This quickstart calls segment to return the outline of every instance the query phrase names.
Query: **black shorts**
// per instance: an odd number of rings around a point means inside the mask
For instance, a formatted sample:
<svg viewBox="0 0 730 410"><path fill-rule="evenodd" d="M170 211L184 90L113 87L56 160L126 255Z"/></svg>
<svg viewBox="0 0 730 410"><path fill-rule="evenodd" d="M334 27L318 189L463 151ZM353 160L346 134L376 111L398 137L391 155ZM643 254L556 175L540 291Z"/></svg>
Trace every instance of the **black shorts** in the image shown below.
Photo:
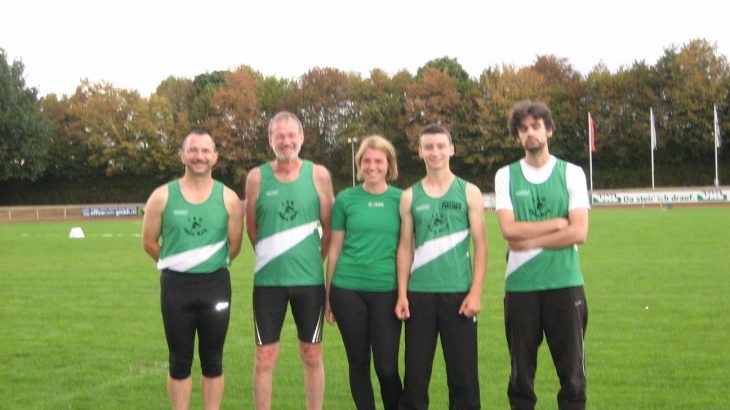
<svg viewBox="0 0 730 410"><path fill-rule="evenodd" d="M209 274L190 274L177 272L166 269L161 274L161 308L166 337L168 341L170 376L175 379L183 379L189 376L193 359L196 332L199 340L199 353L203 375L207 377L216 377L222 375L222 354L230 317L231 289L229 271L224 268Z"/></svg>
<svg viewBox="0 0 730 410"><path fill-rule="evenodd" d="M256 345L262 345L279 342L281 331L286 314L288 304L291 304L292 312L296 324L299 341L318 344L322 339L322 331L324 315L323 311L325 294L324 285L316 285L312 286L294 286L290 287L270 286L262 286L254 287L253 294L253 303Z"/></svg>

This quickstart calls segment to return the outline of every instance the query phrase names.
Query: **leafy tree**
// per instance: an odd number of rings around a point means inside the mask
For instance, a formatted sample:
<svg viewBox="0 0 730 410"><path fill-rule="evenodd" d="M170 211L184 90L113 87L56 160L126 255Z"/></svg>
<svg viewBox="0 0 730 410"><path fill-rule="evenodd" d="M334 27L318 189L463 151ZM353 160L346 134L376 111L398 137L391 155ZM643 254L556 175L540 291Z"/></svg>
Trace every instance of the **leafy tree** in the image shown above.
<svg viewBox="0 0 730 410"><path fill-rule="evenodd" d="M294 90L294 84L291 80L279 78L272 76L267 76L260 83L258 89L259 110L265 124L266 122L278 112L284 110L291 111L295 111L296 107L292 106L292 94Z"/></svg>
<svg viewBox="0 0 730 410"><path fill-rule="evenodd" d="M200 74L193 79L193 93L188 112L190 120L192 126L199 128L204 126L208 117L213 114L209 111L211 107L210 100L215 92L221 87L225 86L226 82L226 76L227 72L221 71L215 71L211 73Z"/></svg>
<svg viewBox="0 0 730 410"><path fill-rule="evenodd" d="M261 75L248 67L242 67L225 75L226 84L215 91L210 100L210 115L207 119L206 126L218 143L220 155L219 166L225 174L230 174L233 178L233 182L239 185L243 183L247 170L267 158L266 153L261 151L259 142L261 141L262 119L259 113L257 90L261 80Z"/></svg>
<svg viewBox="0 0 730 410"><path fill-rule="evenodd" d="M405 114L401 122L401 128L406 132L409 144L411 158L417 158L418 148L418 134L421 128L430 123L440 123L451 131L456 123L453 114L460 102L460 96L456 88L456 82L446 72L426 67L422 72L421 78L409 84L405 91Z"/></svg>
<svg viewBox="0 0 730 410"><path fill-rule="evenodd" d="M84 125L78 112L74 109L70 98L64 96L60 98L54 94L49 94L42 99L43 114L55 125L54 130L49 137L49 151L48 166L43 176L58 180L69 180L85 178L95 175L104 175L104 169L100 167L91 167L88 161L92 154L92 150L87 138Z"/></svg>
<svg viewBox="0 0 730 410"><path fill-rule="evenodd" d="M569 161L579 164L584 163L587 169L588 159L588 146L586 98L586 87L580 75L565 58L559 58L553 55L538 56L531 69L542 75L544 82L549 89L548 103L551 109L556 125L551 152Z"/></svg>
<svg viewBox="0 0 730 410"><path fill-rule="evenodd" d="M91 83L84 80L70 99L72 115L77 116L83 127L83 134L77 138L87 143L91 150L91 154L88 159L89 165L96 167L102 167L107 175L158 175L160 167L159 163L165 155L165 151L158 155L150 155L150 151L159 146L177 146L177 140L171 140L170 132L158 132L147 102L135 91L115 88L110 83ZM162 118L167 117L162 113L154 113ZM168 118L172 110L168 105ZM159 109L163 106L157 100Z"/></svg>
<svg viewBox="0 0 730 410"><path fill-rule="evenodd" d="M356 138L360 141L367 136L375 134L381 135L390 141L395 147L398 159L400 180L397 184L404 187L415 179L415 172L410 172L418 166L419 174L423 166L410 160L408 144L407 136L400 127L400 121L404 114L405 90L413 80L412 76L406 71L402 71L391 77L380 69L375 69L370 72L370 77L362 81L354 82L350 92L355 106L351 112L351 118L347 119L348 126L342 133L341 144L347 144L347 138ZM351 171L349 162L341 167L343 175L349 175Z"/></svg>
<svg viewBox="0 0 730 410"><path fill-rule="evenodd" d="M307 157L324 164L330 169L337 168L341 166L346 141L342 141L342 133L349 125L347 121L352 115L354 104L350 94L351 82L361 81L359 76L331 68L314 68L301 76L294 90L293 96L298 106L298 111L304 128L305 138L303 150Z"/></svg>
<svg viewBox="0 0 730 410"><path fill-rule="evenodd" d="M450 58L446 56L431 60L422 67L418 69L416 76L417 79L422 79L425 70L429 68L444 72L455 81L456 87L460 94L465 93L471 86L471 79L469 75L457 60L456 58Z"/></svg>
<svg viewBox="0 0 730 410"><path fill-rule="evenodd" d="M52 125L43 115L36 89L27 87L23 77L24 65L19 60L9 64L5 51L0 48L0 181L11 179L22 179L35 180L43 173L47 165L48 145L48 138L52 131Z"/></svg>
<svg viewBox="0 0 730 410"><path fill-rule="evenodd" d="M713 144L712 123L712 113L713 103L724 100L728 92L725 86L730 76L730 68L726 56L717 56L717 46L703 40L692 40L677 51L675 47L666 50L664 55L656 65L661 80L662 110L663 125L667 128L667 134L665 138L666 148L671 151L672 162L679 163L684 161L701 162L712 155Z"/></svg>
<svg viewBox="0 0 730 410"><path fill-rule="evenodd" d="M594 188L601 189L613 186L625 187L630 186L647 186L650 182L650 152L649 107L659 107L659 98L655 92L657 85L656 70L642 62L635 62L632 67L619 69L615 74L611 74L603 65L597 65L585 79L586 95L585 109L593 114L595 123L597 152L593 153ZM586 145L588 138L585 134ZM587 152L587 146L583 149Z"/></svg>
<svg viewBox="0 0 730 410"><path fill-rule="evenodd" d="M188 79L170 76L159 84L155 91L154 95L161 97L166 97L172 104L175 112L182 113L190 110L192 100L196 94L197 86L193 81Z"/></svg>
<svg viewBox="0 0 730 410"><path fill-rule="evenodd" d="M484 138L478 146L479 155L473 159L473 163L483 165L489 169L494 170L521 157L522 153L519 149L519 145L509 133L507 126L508 115L513 105L518 101L525 99L535 99L547 102L549 90L542 75L532 68L517 69L510 65L488 69L483 72L479 81L479 88L483 101L480 105L478 113L479 122Z"/></svg>

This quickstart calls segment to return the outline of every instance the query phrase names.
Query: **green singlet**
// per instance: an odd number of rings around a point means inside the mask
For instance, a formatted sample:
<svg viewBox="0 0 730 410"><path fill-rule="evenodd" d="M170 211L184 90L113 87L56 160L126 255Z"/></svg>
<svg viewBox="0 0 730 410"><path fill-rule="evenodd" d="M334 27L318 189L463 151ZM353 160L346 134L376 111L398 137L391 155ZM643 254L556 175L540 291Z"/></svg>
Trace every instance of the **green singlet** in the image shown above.
<svg viewBox="0 0 730 410"><path fill-rule="evenodd" d="M332 229L345 232L343 247L338 259L332 282L337 287L353 290L372 291L390 291L397 289L396 270L396 255L400 229L399 204L402 190L389 186L385 192L379 195L368 193L361 185L343 191L337 195L332 214Z"/></svg>
<svg viewBox="0 0 730 410"><path fill-rule="evenodd" d="M229 258L229 249L227 240L228 228L228 213L225 207L223 192L223 184L218 181L214 181L212 192L208 199L200 204L191 204L183 196L180 189L179 180L168 182L168 197L162 220L162 242L159 260L156 267L160 270L169 269L180 272L191 273L209 273L228 266Z"/></svg>
<svg viewBox="0 0 730 410"><path fill-rule="evenodd" d="M270 162L260 166L261 180L258 197L255 205L258 231L255 249L254 286L296 286L319 285L324 283L322 260L320 253L321 241L318 229L320 214L320 203L313 179L314 164L303 159L299 177L291 182L281 182L275 178Z"/></svg>
<svg viewBox="0 0 730 410"><path fill-rule="evenodd" d="M470 236L466 192L466 180L456 177L446 193L439 198L432 198L424 191L421 180L412 186L413 196L411 207L415 232L415 251L408 291L418 292L466 292L471 288L473 268L470 255Z"/></svg>
<svg viewBox="0 0 730 410"><path fill-rule="evenodd" d="M563 288L583 285L584 281L581 272L578 252L575 245L563 248L531 250L526 252L510 252L508 263L505 290L512 292L524 292ZM510 193L515 217L515 221L540 221L555 218L567 218L569 202L566 180L566 161L558 159L552 172L546 181L540 184L533 184L527 181L522 172L519 161L509 165Z"/></svg>

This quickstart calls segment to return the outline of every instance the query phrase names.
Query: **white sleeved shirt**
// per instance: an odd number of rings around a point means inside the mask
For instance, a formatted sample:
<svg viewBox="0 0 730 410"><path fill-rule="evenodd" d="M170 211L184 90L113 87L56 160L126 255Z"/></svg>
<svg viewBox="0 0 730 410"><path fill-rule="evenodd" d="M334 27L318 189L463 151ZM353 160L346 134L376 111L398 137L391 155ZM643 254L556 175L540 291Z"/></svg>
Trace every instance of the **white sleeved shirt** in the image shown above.
<svg viewBox="0 0 730 410"><path fill-rule="evenodd" d="M583 169L571 163L566 163L566 183L568 192L569 204L568 211L581 208L590 209L590 203L588 195L586 178ZM514 210L510 194L510 181L509 164L499 169L495 176L495 207L496 211L503 209L512 211ZM520 159L520 167L527 181L533 184L539 184L545 182L549 177L557 161L556 157L551 155L547 163L540 168L536 168L528 165L524 159Z"/></svg>

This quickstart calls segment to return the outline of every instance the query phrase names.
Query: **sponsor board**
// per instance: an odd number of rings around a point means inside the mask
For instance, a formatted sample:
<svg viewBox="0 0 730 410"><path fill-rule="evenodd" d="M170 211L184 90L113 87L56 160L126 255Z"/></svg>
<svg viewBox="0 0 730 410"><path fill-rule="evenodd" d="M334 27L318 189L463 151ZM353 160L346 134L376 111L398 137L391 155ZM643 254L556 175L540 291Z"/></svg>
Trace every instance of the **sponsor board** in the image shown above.
<svg viewBox="0 0 730 410"><path fill-rule="evenodd" d="M82 208L81 212L83 217L116 217L137 216L141 214L141 210L136 206L120 206L116 207L90 207Z"/></svg>
<svg viewBox="0 0 730 410"><path fill-rule="evenodd" d="M592 205L640 205L663 204L684 204L717 203L725 203L730 202L730 191L719 189L699 189L697 190L683 190L654 192L650 191L630 192L615 191L611 192L594 192L591 196L591 201Z"/></svg>

